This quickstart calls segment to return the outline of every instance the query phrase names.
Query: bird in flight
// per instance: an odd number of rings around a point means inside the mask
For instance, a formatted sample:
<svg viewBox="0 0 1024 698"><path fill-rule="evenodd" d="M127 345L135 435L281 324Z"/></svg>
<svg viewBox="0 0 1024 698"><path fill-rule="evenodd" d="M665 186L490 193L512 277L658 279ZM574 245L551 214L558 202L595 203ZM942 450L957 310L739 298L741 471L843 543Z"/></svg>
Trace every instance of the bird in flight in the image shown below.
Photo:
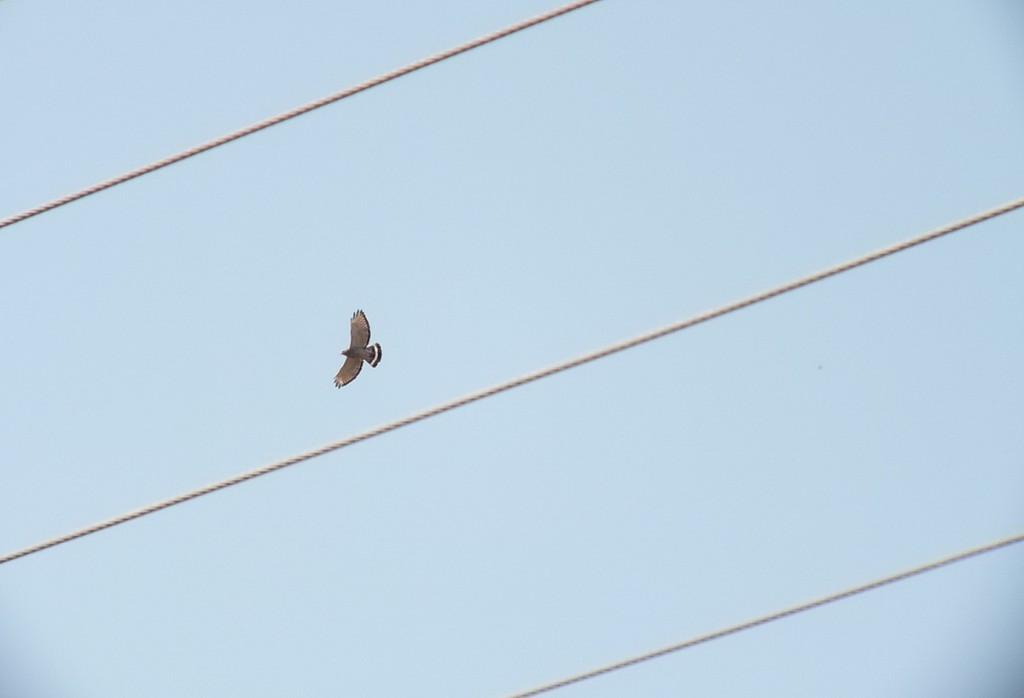
<svg viewBox="0 0 1024 698"><path fill-rule="evenodd" d="M362 310L357 310L353 315L350 322L351 334L350 348L342 352L346 359L334 379L335 386L339 388L351 382L358 376L364 361L374 368L379 364L382 354L380 343L369 345L370 335L370 327L367 319Z"/></svg>

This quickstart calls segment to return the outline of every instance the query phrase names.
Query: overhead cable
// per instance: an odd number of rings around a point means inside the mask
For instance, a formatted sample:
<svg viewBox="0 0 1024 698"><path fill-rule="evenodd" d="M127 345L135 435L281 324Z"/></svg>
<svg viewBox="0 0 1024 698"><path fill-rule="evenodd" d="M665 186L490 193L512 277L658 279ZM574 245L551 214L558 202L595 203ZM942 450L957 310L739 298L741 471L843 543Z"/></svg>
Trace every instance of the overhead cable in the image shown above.
<svg viewBox="0 0 1024 698"><path fill-rule="evenodd" d="M702 644L776 621L917 576L956 563L1010 546L1024 541L1024 534L1020 534L985 545L977 547L886 577L838 592L718 630L672 645L610 664L513 695L508 698L526 698L542 694Z"/></svg>
<svg viewBox="0 0 1024 698"><path fill-rule="evenodd" d="M364 432L153 504L7 554L0 558L1 564L101 531L185 502L396 430L512 389L638 346L770 299L931 241L1017 209L1024 207L1024 197L944 226L868 254L672 324L563 362L419 412Z"/></svg>
<svg viewBox="0 0 1024 698"><path fill-rule="evenodd" d="M421 69L490 43L592 4L599 0L578 0L447 50L383 74L353 86L236 131L93 185L0 220L0 229L14 224L147 174L233 141L294 118Z"/></svg>

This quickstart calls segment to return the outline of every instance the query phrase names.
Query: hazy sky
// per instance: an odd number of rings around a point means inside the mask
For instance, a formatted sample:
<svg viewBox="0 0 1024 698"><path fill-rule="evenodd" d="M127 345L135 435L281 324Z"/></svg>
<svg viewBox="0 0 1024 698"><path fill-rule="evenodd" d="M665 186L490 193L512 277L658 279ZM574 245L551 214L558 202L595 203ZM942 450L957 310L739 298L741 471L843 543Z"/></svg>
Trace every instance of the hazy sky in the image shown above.
<svg viewBox="0 0 1024 698"><path fill-rule="evenodd" d="M1024 195L1024 13L1014 1L709 3L610 0L0 232L0 553L172 496L696 313ZM1024 530L1024 213L1015 213L824 283L349 449L0 567L0 696L21 698L139 696L499 696L709 631ZM9 0L0 4L0 218L128 170L552 7L552 0L395 2L72 2ZM1015 696L1023 683L1024 549L1014 548L558 692L559 696ZM384 359L340 392L331 383L355 308L366 310Z"/></svg>

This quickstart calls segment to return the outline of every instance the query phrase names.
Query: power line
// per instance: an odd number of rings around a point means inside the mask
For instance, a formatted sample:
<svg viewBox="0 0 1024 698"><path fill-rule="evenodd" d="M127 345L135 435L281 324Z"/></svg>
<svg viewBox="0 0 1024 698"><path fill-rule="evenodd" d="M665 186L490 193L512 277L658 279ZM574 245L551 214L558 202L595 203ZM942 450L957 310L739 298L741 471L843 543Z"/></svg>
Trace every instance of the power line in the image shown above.
<svg viewBox="0 0 1024 698"><path fill-rule="evenodd" d="M432 65L590 5L599 0L578 0L484 36L378 76L341 91L314 101L207 142L56 199L0 220L0 229L6 227L147 174L233 141L286 121Z"/></svg>
<svg viewBox="0 0 1024 698"><path fill-rule="evenodd" d="M914 247L1023 207L1024 197L979 213L868 254L678 322L555 365L445 403L347 438L156 503L10 553L0 558L2 564L156 512L381 435L518 387L635 347L759 303Z"/></svg>
<svg viewBox="0 0 1024 698"><path fill-rule="evenodd" d="M717 639L776 621L917 576L956 563L1010 546L1024 541L1024 534L1020 534L985 545L977 547L883 578L838 592L795 606L749 620L745 622L692 638L686 641L604 666L519 693L515 694L509 698L526 698L548 692L677 652Z"/></svg>

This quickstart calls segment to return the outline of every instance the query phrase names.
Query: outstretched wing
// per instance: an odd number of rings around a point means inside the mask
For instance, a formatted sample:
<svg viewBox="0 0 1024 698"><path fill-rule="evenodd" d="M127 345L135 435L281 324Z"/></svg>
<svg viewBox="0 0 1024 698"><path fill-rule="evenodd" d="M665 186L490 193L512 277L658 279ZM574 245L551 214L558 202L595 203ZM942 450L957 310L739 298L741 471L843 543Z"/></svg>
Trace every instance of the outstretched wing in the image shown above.
<svg viewBox="0 0 1024 698"><path fill-rule="evenodd" d="M350 348L360 348L368 346L370 338L370 327L367 319L362 310L357 310L353 315L350 322L351 328L351 344Z"/></svg>
<svg viewBox="0 0 1024 698"><path fill-rule="evenodd" d="M335 386L339 388L353 381L359 375L363 362L361 358L349 357L345 361L336 375L334 379Z"/></svg>

